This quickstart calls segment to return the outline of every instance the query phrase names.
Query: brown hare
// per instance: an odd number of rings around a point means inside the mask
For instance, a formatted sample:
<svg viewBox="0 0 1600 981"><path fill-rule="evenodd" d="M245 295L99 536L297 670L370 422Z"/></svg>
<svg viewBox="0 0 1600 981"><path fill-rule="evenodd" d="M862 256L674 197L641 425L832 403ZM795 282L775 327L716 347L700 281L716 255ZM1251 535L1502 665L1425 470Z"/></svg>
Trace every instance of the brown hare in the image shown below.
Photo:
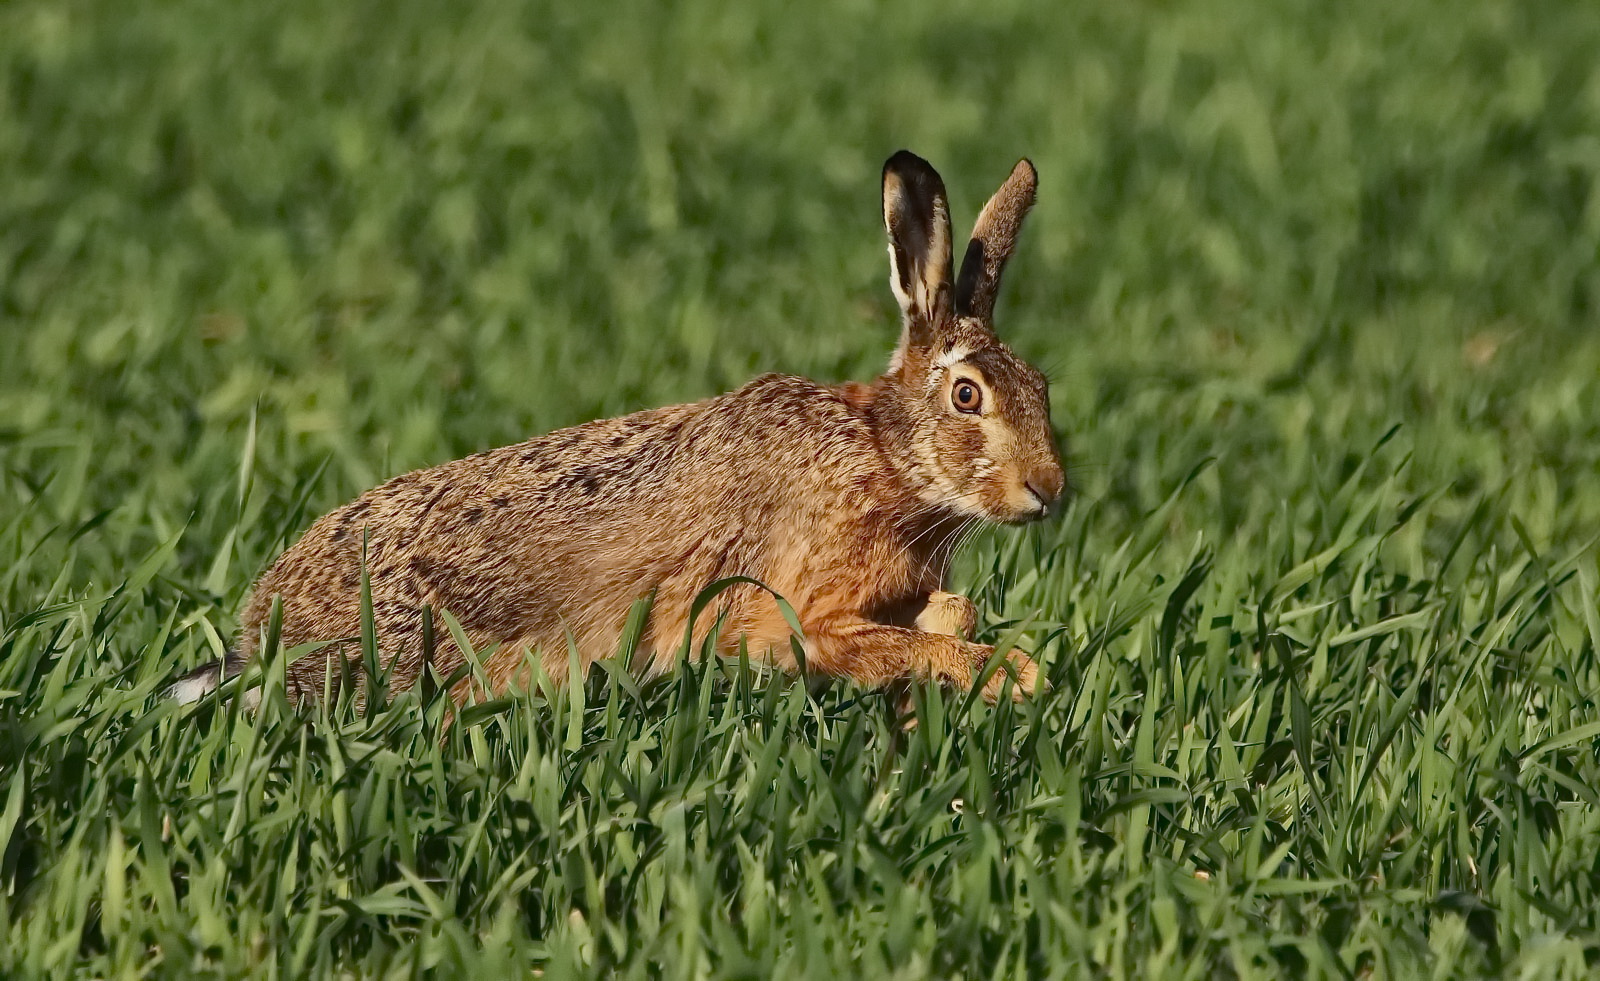
<svg viewBox="0 0 1600 981"><path fill-rule="evenodd" d="M414 683L424 667L424 608L452 613L476 650L490 649L480 677L454 686L457 701L531 682L533 656L556 681L566 679L570 643L584 665L613 653L635 601L654 597L635 659L653 674L670 669L689 634L691 604L708 583L738 575L757 580L791 603L803 630L804 669L874 687L900 679L928 679L969 688L994 649L969 641L976 614L968 599L943 591L954 542L974 520L1019 523L1047 515L1063 491L1064 473L1050 428L1046 379L997 340L991 321L1002 272L1036 192L1036 170L1024 159L982 210L956 275L944 183L927 162L904 150L888 159L881 179L893 291L904 313L901 336L886 373L869 383L825 384L773 373L717 398L588 423L395 478L316 521L256 584L244 612L236 653L183 677L171 690L179 700L194 701L240 671L257 648L275 598L282 599L281 643L334 642L288 666L288 694L299 700L319 698L343 673L333 658L358 660L363 560L369 577L376 634L392 688ZM693 641L735 655L741 647L785 670L798 669L789 625L769 592L742 583L731 587L695 623ZM1018 699L1039 685L1035 663L1014 651L982 691L992 701L1002 696L1008 676ZM439 617L431 653L441 678L458 668L464 659Z"/></svg>

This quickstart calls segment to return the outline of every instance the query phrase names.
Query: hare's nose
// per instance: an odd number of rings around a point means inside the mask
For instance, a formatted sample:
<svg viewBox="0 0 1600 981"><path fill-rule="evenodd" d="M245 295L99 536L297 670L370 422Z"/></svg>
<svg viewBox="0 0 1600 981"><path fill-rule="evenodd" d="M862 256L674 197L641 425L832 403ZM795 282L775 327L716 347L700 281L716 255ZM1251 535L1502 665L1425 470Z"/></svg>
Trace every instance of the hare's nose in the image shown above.
<svg viewBox="0 0 1600 981"><path fill-rule="evenodd" d="M1047 509L1060 497L1065 481L1064 474L1060 467L1053 465L1036 469L1029 474L1025 481L1026 488L1040 503L1042 508Z"/></svg>

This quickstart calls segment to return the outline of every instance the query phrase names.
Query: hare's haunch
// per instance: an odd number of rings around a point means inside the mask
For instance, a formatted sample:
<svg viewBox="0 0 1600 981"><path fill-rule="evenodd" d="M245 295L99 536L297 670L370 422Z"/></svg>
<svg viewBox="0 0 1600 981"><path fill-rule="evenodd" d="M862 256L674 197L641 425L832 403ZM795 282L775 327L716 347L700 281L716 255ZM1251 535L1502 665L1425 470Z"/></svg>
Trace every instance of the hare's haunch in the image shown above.
<svg viewBox="0 0 1600 981"><path fill-rule="evenodd" d="M177 682L174 695L192 701L238 670L255 651L275 598L282 600L282 644L335 641L288 668L290 694L303 700L323 696L338 657L358 661L363 560L369 577L378 644L396 687L415 682L424 664L424 610L450 611L476 649L494 649L483 665L491 691L529 682L532 654L556 680L566 677L571 643L585 664L614 652L630 610L641 597L654 596L636 661L655 673L670 667L686 636L691 603L707 584L736 575L759 580L790 603L801 621L806 669L872 686L914 677L968 687L994 650L969 641L975 615L970 601L942 591L954 544L972 521L1024 522L1047 514L1063 492L1064 477L1049 422L1046 379L997 340L991 321L1001 274L1035 194L1035 169L1022 160L981 213L956 274L944 184L927 162L903 150L885 164L882 186L893 290L904 313L900 340L886 373L870 383L822 384L798 377L769 374L718 398L596 421L395 478L316 521L257 583L245 609L236 653ZM697 648L712 628L720 652L748 651L795 670L790 627L769 592L737 584L694 624ZM1016 652L983 692L997 699L1009 674L1019 698L1038 684L1034 662ZM434 669L447 677L463 656L443 627L434 631ZM469 680L453 690L459 700L478 692Z"/></svg>

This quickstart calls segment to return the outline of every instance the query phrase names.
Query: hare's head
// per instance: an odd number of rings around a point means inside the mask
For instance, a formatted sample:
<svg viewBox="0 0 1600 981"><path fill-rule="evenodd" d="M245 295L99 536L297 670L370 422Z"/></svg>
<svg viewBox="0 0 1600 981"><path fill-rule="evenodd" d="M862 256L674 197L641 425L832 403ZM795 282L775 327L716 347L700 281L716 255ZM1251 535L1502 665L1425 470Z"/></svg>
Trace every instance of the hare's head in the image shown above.
<svg viewBox="0 0 1600 981"><path fill-rule="evenodd" d="M1022 522L1048 515L1063 492L1064 474L1050 425L1047 381L1041 372L1012 353L995 335L992 318L1002 270L1014 247L1021 224L1034 201L1037 176L1030 162L1022 160L980 213L957 275L953 275L950 222L943 181L927 162L905 150L888 159L883 172L883 204L891 264L891 285L904 314L900 341L885 379L894 397L887 401L886 433L924 501L972 516L1005 522Z"/></svg>

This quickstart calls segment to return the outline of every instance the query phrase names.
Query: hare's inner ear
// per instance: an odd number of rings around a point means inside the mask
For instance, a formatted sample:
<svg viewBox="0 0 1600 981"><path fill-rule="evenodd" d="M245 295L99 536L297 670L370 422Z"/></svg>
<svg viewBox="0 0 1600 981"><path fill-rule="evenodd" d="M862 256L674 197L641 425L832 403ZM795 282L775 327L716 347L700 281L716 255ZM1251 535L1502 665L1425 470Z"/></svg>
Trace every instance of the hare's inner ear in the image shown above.
<svg viewBox="0 0 1600 981"><path fill-rule="evenodd" d="M891 286L905 316L897 362L910 347L929 347L934 330L950 316L951 302L952 254L950 226L945 188L939 175L926 161L903 149L887 160L883 173L883 205L891 265Z"/></svg>
<svg viewBox="0 0 1600 981"><path fill-rule="evenodd" d="M988 202L977 220L956 281L954 300L957 315L971 317L991 326L995 301L999 290L1002 270L1013 251L1024 219L1035 202L1037 174L1030 161L1023 159L1017 163L1009 177Z"/></svg>

